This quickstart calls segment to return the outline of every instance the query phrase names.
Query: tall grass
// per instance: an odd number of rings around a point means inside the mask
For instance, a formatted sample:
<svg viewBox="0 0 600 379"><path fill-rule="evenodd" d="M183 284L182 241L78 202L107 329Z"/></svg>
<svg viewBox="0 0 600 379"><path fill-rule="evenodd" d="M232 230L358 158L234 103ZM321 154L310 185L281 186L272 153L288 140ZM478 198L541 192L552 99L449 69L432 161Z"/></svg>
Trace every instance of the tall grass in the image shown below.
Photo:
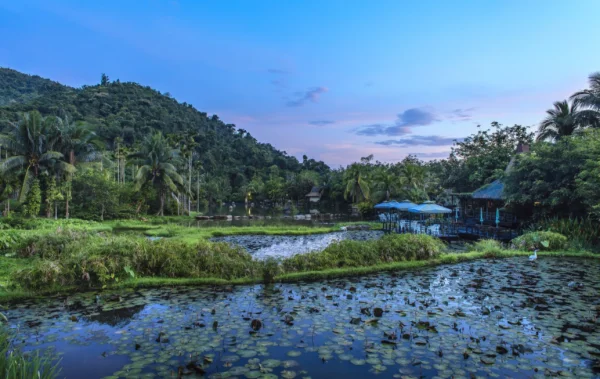
<svg viewBox="0 0 600 379"><path fill-rule="evenodd" d="M600 222L589 218L547 218L539 222L532 227L536 230L545 230L560 233L568 238L570 247L577 250L598 250L600 247Z"/></svg>
<svg viewBox="0 0 600 379"><path fill-rule="evenodd" d="M19 351L13 347L11 335L6 329L2 328L0 330L0 374L3 379L49 379L56 378L60 371L58 367L58 363L53 363L52 359L46 356L41 356L37 353L31 354L26 354Z"/></svg>

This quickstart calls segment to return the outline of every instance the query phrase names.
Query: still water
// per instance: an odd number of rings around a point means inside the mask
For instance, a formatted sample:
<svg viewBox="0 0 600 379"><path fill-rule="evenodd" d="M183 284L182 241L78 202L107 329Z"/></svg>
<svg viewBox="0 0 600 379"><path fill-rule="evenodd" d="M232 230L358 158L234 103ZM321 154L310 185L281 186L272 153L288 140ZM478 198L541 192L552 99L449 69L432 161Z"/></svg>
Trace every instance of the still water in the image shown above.
<svg viewBox="0 0 600 379"><path fill-rule="evenodd" d="M525 257L499 260L483 260L420 270L311 283L217 287L133 290L116 293L82 293L67 297L54 297L15 304L6 311L11 326L17 335L16 343L24 350L40 350L61 358L61 377L76 378L194 377L202 374L210 378L242 377L249 378L357 378L374 376L403 378L494 377L526 378L551 376L598 377L600 353L600 328L597 319L600 313L600 264L596 260L541 258L532 265Z"/></svg>

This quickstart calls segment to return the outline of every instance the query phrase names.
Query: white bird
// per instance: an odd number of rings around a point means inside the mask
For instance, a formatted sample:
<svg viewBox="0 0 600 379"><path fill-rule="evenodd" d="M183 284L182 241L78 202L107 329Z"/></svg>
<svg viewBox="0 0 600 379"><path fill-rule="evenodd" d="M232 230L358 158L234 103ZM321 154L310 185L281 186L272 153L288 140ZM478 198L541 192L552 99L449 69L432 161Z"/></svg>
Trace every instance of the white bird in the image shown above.
<svg viewBox="0 0 600 379"><path fill-rule="evenodd" d="M345 226L344 226L340 228L342 232L343 231L347 231L347 227Z"/></svg>
<svg viewBox="0 0 600 379"><path fill-rule="evenodd" d="M530 256L529 255L529 260L532 261L538 260L537 259L537 250L538 252L537 248L535 251L534 249L534 254Z"/></svg>

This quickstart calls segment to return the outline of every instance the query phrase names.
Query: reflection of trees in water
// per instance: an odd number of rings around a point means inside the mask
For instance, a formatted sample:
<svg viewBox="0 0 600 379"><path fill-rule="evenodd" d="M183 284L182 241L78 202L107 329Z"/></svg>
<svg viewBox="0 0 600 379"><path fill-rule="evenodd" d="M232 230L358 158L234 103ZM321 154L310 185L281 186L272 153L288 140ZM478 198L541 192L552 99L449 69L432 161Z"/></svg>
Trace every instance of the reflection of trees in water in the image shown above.
<svg viewBox="0 0 600 379"><path fill-rule="evenodd" d="M97 322L111 326L125 325L130 322L133 317L145 308L145 305L134 305L136 306L125 307L117 309L114 309L107 311L100 310L97 314L85 317L88 320L92 322Z"/></svg>

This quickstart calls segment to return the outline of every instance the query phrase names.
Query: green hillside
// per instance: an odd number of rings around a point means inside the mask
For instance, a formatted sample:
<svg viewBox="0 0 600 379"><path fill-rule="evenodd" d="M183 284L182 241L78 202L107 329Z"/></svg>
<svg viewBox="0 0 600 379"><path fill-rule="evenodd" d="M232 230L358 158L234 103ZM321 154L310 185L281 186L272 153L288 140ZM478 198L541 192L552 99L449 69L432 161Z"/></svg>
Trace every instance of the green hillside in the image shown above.
<svg viewBox="0 0 600 379"><path fill-rule="evenodd" d="M16 121L21 113L36 110L44 116L68 116L72 119L85 121L92 126L103 141L107 151L124 150L128 152L133 151L140 142L154 131L160 131L184 152L193 144L194 172L202 172L207 182L205 188L212 189L211 194L217 197L213 200L240 200L243 189L255 176L264 182L275 172L280 178L286 178L308 167L322 174L330 170L324 163L309 160L303 165L296 159L268 144L260 143L243 129L236 129L235 125L223 122L217 116L198 111L192 105L178 101L149 87L132 82L108 81L103 85L84 86L78 90L37 76L26 75L10 69L0 69L1 96L0 101L0 119ZM294 195L299 197L309 186L301 186ZM124 171L125 176L130 175L130 171Z"/></svg>

